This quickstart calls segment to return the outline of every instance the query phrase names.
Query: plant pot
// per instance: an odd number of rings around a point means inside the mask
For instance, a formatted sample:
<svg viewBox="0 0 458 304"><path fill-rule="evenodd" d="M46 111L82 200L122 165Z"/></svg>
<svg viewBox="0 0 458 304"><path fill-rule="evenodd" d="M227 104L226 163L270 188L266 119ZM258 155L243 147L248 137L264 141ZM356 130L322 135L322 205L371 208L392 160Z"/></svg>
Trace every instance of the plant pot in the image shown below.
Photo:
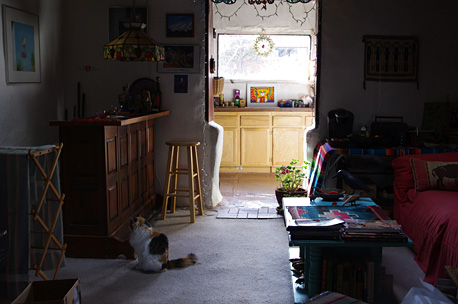
<svg viewBox="0 0 458 304"><path fill-rule="evenodd" d="M307 190L303 189L304 188L300 188L295 192L289 192L276 189L275 192L275 193L279 207L278 205L277 209L277 213L280 209L282 212L283 207L282 206L282 198L285 197L303 197L307 196Z"/></svg>

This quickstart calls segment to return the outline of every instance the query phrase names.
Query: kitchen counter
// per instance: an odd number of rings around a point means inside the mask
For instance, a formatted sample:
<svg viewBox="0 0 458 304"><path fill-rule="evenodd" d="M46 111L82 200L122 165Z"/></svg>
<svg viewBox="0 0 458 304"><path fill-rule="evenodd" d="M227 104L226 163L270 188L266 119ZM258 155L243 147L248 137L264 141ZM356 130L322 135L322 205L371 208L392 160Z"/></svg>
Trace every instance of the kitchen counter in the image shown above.
<svg viewBox="0 0 458 304"><path fill-rule="evenodd" d="M299 108L289 107L215 107L214 110L216 112L314 112L314 108L312 107Z"/></svg>

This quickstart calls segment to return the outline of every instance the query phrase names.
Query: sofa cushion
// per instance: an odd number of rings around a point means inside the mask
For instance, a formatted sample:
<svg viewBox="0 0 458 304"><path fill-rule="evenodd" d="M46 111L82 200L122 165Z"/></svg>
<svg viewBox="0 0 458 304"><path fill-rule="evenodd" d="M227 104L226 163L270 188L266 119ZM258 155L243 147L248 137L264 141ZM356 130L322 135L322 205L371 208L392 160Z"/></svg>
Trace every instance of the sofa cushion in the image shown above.
<svg viewBox="0 0 458 304"><path fill-rule="evenodd" d="M407 216L413 203L409 201L407 194L409 189L415 189L414 181L410 159L413 158L421 159L429 161L454 161L458 162L458 152L448 152L446 153L416 154L400 156L396 158L392 161L392 165L394 173L394 180L393 182L395 198L394 209L394 218L402 224L404 216Z"/></svg>
<svg viewBox="0 0 458 304"><path fill-rule="evenodd" d="M458 190L458 162L427 161L415 158L411 158L411 164L415 186L416 191L419 192L427 190Z"/></svg>

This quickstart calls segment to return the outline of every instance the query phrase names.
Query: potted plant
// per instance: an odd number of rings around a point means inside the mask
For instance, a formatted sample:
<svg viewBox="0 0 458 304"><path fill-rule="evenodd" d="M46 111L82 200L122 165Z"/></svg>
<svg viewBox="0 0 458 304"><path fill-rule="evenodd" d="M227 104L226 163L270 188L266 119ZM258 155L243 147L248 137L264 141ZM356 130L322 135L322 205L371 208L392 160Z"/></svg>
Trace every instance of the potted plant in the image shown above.
<svg viewBox="0 0 458 304"><path fill-rule="evenodd" d="M276 169L275 177L280 184L275 191L276 196L279 207L278 205L277 209L278 213L282 213L282 198L287 197L306 196L308 191L302 188L303 184L306 179L306 169L308 168L309 162L304 161L302 165L298 165L298 160L293 159L288 166L282 166Z"/></svg>

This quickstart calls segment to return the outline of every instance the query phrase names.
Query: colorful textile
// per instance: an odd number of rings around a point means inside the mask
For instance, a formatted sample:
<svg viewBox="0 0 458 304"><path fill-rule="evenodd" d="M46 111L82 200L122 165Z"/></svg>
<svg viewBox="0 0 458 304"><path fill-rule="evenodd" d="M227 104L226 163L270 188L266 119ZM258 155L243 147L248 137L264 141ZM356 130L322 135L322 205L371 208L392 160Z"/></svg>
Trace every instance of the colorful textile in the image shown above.
<svg viewBox="0 0 458 304"><path fill-rule="evenodd" d="M343 220L351 219L366 220L373 220L379 218L372 210L369 206L296 206L287 208L296 208L295 213L293 210L289 210L291 214L297 215L298 218L309 219L333 219L335 218Z"/></svg>
<svg viewBox="0 0 458 304"><path fill-rule="evenodd" d="M445 190L458 191L458 162L425 161L420 159L412 158L411 161L413 175L415 183L415 188L417 192L429 190Z"/></svg>
<svg viewBox="0 0 458 304"><path fill-rule="evenodd" d="M314 194L315 188L321 189L323 182L328 161L329 161L332 155L336 154L336 149L332 147L326 142L321 142L315 147L314 154L311 166L312 170L310 172L308 193Z"/></svg>

